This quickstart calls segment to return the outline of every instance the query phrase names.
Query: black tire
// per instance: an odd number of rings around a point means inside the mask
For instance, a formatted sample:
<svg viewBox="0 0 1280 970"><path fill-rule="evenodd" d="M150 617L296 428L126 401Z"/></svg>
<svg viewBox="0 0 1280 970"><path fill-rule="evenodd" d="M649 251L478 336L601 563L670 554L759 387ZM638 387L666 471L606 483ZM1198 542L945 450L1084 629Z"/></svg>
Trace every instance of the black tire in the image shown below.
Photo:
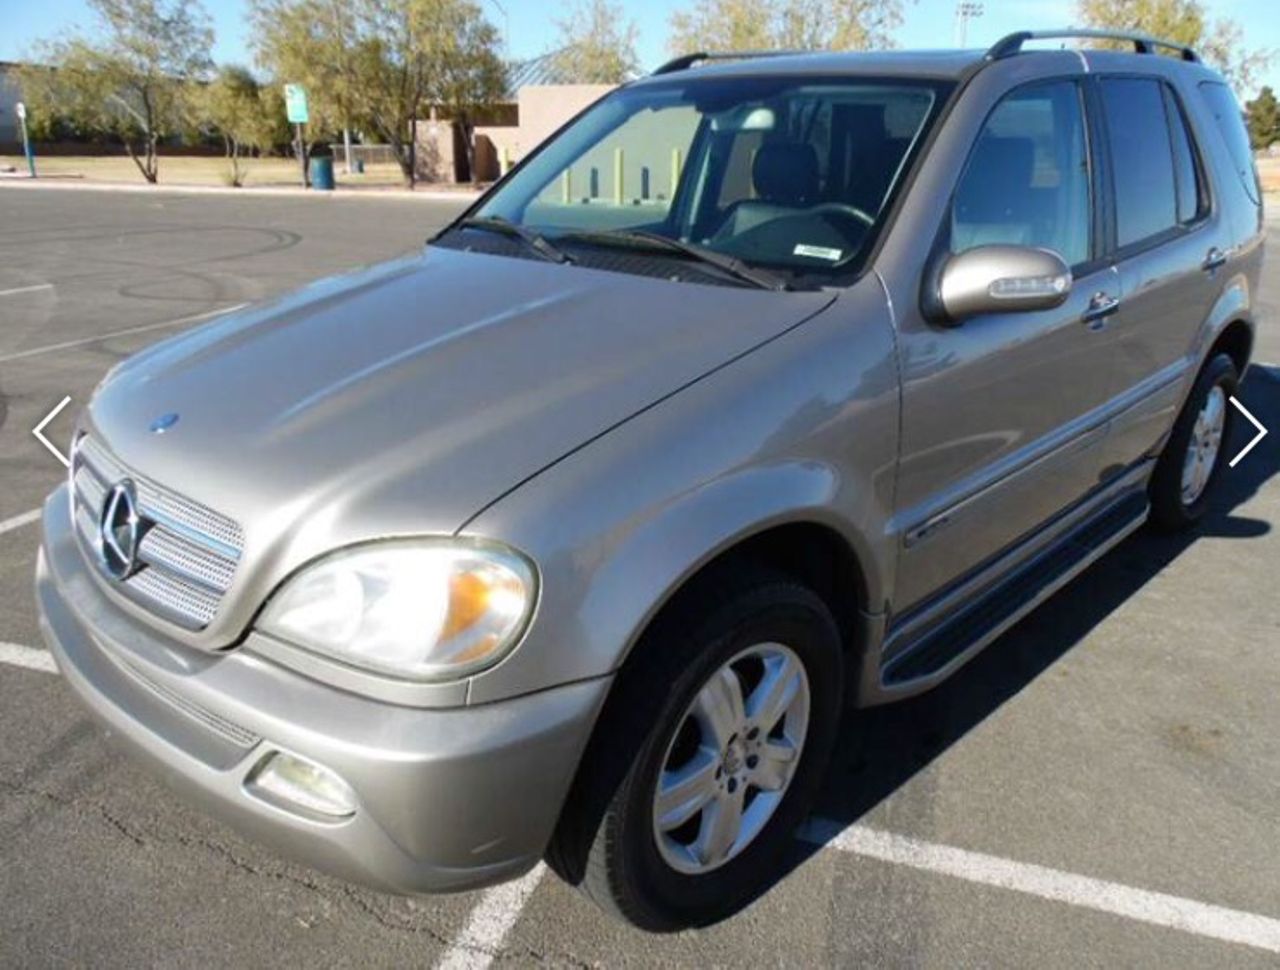
<svg viewBox="0 0 1280 970"><path fill-rule="evenodd" d="M1159 458L1149 486L1152 525L1162 532L1180 532L1192 527L1203 515L1227 459L1228 445L1234 424L1235 410L1224 399L1225 413L1221 442L1207 482L1195 500L1189 503L1184 501L1182 490L1183 467L1197 418L1213 388L1220 387L1226 398L1235 395L1238 387L1239 375L1232 359L1225 354L1217 354L1204 365L1177 419Z"/></svg>
<svg viewBox="0 0 1280 970"><path fill-rule="evenodd" d="M842 648L837 625L825 603L809 589L784 576L751 570L697 585L668 610L640 644L620 674L585 755L547 856L552 868L610 914L649 931L670 931L713 923L745 906L775 879L798 826L807 815L828 762L837 731L842 700ZM653 798L668 747L690 704L711 676L744 648L763 643L785 644L799 658L807 675L810 701L807 732L796 769L777 807L756 837L720 867L696 876L679 872L662 857L653 829Z"/></svg>

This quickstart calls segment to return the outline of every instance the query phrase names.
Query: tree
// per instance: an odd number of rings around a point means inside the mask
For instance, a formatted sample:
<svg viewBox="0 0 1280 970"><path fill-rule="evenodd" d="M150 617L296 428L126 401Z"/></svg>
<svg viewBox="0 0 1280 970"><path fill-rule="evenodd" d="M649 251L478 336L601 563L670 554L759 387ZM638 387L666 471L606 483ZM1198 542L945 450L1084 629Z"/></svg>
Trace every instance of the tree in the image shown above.
<svg viewBox="0 0 1280 970"><path fill-rule="evenodd" d="M79 37L41 44L36 56L53 70L30 66L20 71L19 85L36 112L66 118L80 128L118 136L146 180L154 184L158 177L157 147L161 139L190 128L193 84L209 70L212 33L207 16L197 0L88 0L102 22L102 40Z"/></svg>
<svg viewBox="0 0 1280 970"><path fill-rule="evenodd" d="M1251 142L1254 149L1264 149L1280 139L1280 105L1271 86L1263 86L1254 100L1245 103L1246 118Z"/></svg>
<svg viewBox="0 0 1280 970"><path fill-rule="evenodd" d="M555 59L557 69L571 83L598 84L619 84L636 75L639 71L636 47L638 28L634 20L625 19L620 5L606 0L578 0L564 19L556 22L560 39Z"/></svg>
<svg viewBox="0 0 1280 970"><path fill-rule="evenodd" d="M475 108L492 103L504 86L503 68L496 52L498 33L471 0L260 0L253 0L251 11L257 59L277 79L306 85L313 130L333 132L342 127L369 127L391 147L410 186L415 182L415 123L436 105L462 126L469 158L471 153L471 118Z"/></svg>
<svg viewBox="0 0 1280 970"><path fill-rule="evenodd" d="M1078 0L1079 14L1088 26L1108 29L1137 30L1195 48L1205 61L1220 71L1239 95L1252 89L1256 75L1274 59L1274 51L1263 49L1249 49L1244 46L1242 28L1230 18L1209 19L1202 0Z"/></svg>
<svg viewBox="0 0 1280 970"><path fill-rule="evenodd" d="M197 98L198 118L215 129L224 141L231 185L243 185L242 153L247 149L268 149L277 135L277 127L268 113L275 106L263 98L262 87L246 68L238 66L223 66L213 81L202 88Z"/></svg>
<svg viewBox="0 0 1280 970"><path fill-rule="evenodd" d="M836 4L821 0L698 0L690 10L678 12L672 15L670 48L674 52L774 49L867 49L894 47L893 32L902 22L902 0L857 0Z"/></svg>

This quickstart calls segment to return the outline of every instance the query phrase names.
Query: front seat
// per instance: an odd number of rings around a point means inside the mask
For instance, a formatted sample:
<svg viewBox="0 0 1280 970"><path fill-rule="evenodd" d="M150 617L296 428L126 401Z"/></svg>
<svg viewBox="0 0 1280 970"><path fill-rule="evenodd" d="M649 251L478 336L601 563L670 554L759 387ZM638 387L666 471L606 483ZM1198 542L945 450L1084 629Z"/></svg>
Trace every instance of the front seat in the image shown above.
<svg viewBox="0 0 1280 970"><path fill-rule="evenodd" d="M818 202L820 183L817 154L813 146L805 143L765 143L756 153L752 167L752 182L756 197L733 202L714 238L732 237L771 220L794 213Z"/></svg>

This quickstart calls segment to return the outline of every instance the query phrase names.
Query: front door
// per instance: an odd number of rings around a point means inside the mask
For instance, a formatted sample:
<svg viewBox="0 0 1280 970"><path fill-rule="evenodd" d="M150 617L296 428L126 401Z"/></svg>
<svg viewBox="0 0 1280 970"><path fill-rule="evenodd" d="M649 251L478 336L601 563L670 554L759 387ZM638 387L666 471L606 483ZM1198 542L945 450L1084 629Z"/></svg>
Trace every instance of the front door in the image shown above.
<svg viewBox="0 0 1280 970"><path fill-rule="evenodd" d="M1083 92L1078 78L1034 83L1011 91L990 113L961 174L946 218L951 252L996 243L1045 247L1061 254L1076 276L1068 301L1053 310L973 317L952 328L940 327L911 312L899 323L903 386L902 439L895 521L902 539L895 593L894 613L901 614L1011 546L1096 485L1102 469L1100 444L1107 432L1103 416L1112 380L1103 314L1119 294L1116 271L1103 260L1093 214L1096 187L1090 162Z"/></svg>

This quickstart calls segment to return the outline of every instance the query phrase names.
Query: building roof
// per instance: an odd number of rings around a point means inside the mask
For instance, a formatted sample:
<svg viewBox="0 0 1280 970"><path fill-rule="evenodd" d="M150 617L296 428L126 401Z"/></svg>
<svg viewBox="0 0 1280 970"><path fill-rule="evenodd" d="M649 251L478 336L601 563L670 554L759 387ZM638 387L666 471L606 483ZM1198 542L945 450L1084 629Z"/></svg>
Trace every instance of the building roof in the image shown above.
<svg viewBox="0 0 1280 970"><path fill-rule="evenodd" d="M561 56L567 48L563 48L526 60L509 62L506 66L507 85L502 100L515 103L519 89L527 86L565 84L574 83L564 70Z"/></svg>

